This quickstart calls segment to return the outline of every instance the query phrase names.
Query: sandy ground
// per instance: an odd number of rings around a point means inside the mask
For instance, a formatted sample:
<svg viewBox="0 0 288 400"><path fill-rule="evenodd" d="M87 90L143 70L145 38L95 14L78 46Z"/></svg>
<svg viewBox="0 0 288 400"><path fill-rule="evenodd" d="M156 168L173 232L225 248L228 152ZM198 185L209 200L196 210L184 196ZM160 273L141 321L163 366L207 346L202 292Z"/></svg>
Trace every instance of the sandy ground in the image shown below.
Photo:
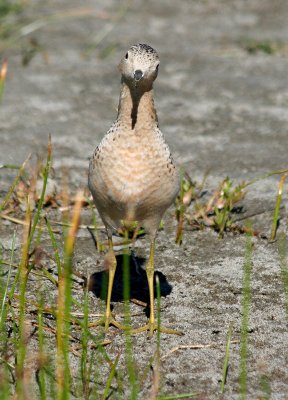
<svg viewBox="0 0 288 400"><path fill-rule="evenodd" d="M207 190L215 189L220 181L227 176L238 182L255 178L268 172L287 168L288 71L288 4L286 0L183 1L178 2L156 1L86 1L81 7L78 1L34 2L34 6L26 9L27 22L53 14L55 18L40 19L39 28L28 26L33 32L21 38L21 47L4 51L9 60L9 71L3 102L0 109L1 163L22 163L29 153L45 155L48 133L52 134L55 174L60 183L65 169L68 173L71 193L86 186L88 158L115 117L119 90L119 74L116 67L123 54L130 45L140 42L150 43L160 53L161 65L155 88L160 126L178 163L184 166L193 179L200 181L208 170ZM183 338L163 335L162 346L163 393L198 392L197 399L237 399L239 391L239 343L232 344L229 372L223 398L219 393L226 338L230 322L234 325L233 341L239 339L241 321L242 279L246 238L242 235L227 234L221 241L215 232L208 229L198 232L185 230L183 246L174 245L176 223L171 209L167 214L163 231L159 233L156 258L156 270L162 273L162 289L166 292L162 299L162 324L185 331ZM249 323L248 384L249 399L264 399L263 376L268 378L272 399L288 399L288 339L283 287L279 263L278 242L270 243L265 239L253 238L252 298ZM269 236L279 177L275 176L261 181L250 187L243 203L245 215L256 215L250 219L254 227ZM96 251L89 234L81 231L77 240L74 267L86 274L100 273L103 259ZM155 347L155 337L149 342L144 334L133 338L139 367L145 366ZM23 50L31 37L36 38L43 51L37 54L25 68L21 64ZM0 230L4 255L9 256L9 246L14 226L2 223ZM16 172L1 170L1 198L7 191ZM111 356L123 348L123 334L109 333L113 340L108 351ZM264 51L249 52L246 47L267 42L275 50L271 55ZM138 257L147 257L148 248L146 238L137 240L135 250ZM287 233L287 190L284 194L280 231ZM211 348L184 349L169 353L175 347L182 345L208 344L216 342L219 346ZM133 325L142 324L146 321L142 309L133 304ZM145 281L139 282L132 278L133 290L145 297L147 293ZM114 298L115 311L124 309L117 292ZM83 221L91 224L91 212L84 211ZM91 293L95 310L99 309L99 299ZM51 248L48 237L43 245ZM72 9L78 11L74 16L68 11Z"/></svg>

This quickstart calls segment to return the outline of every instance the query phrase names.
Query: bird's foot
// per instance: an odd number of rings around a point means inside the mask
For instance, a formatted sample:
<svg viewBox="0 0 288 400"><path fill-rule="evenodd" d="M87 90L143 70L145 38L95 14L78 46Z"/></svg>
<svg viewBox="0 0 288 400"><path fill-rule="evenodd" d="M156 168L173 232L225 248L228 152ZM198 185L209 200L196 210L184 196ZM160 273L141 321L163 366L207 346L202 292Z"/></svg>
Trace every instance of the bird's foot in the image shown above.
<svg viewBox="0 0 288 400"><path fill-rule="evenodd" d="M157 323L149 321L146 325L142 326L143 327L135 328L128 331L132 334L134 334L141 333L147 331L148 334L151 338L153 335L154 331L158 331L158 329L161 333L172 334L180 336L184 335L184 333L180 331L175 330L168 328L163 327L161 326L159 327Z"/></svg>
<svg viewBox="0 0 288 400"><path fill-rule="evenodd" d="M120 330L127 330L128 328L117 321L114 317L112 313L109 314L102 317L104 318L102 318L94 323L93 326L104 326L105 333L106 333L111 325L119 329Z"/></svg>

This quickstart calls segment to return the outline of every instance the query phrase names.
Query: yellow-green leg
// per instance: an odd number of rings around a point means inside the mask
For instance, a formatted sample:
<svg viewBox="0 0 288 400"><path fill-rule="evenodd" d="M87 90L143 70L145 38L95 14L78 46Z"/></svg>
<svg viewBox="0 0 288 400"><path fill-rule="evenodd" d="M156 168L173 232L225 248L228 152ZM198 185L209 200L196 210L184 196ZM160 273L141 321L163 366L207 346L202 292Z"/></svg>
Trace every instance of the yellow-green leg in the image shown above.
<svg viewBox="0 0 288 400"><path fill-rule="evenodd" d="M151 240L150 249L150 253L148 261L146 268L146 272L148 283L149 290L150 306L150 317L148 323L142 327L131 330L131 333L138 333L148 331L149 336L153 336L153 332L157 330L158 328L157 324L155 320L154 303L154 262L155 242L155 238ZM181 335L184 333L174 330L168 328L160 327L160 332L171 334Z"/></svg>
<svg viewBox="0 0 288 400"><path fill-rule="evenodd" d="M121 330L128 329L115 320L111 311L111 300L113 285L116 269L117 264L115 254L114 252L112 239L111 235L108 235L108 244L109 248L107 253L105 257L104 263L107 270L108 268L108 288L106 304L106 309L104 319L97 321L96 325L105 325L105 330L106 332L111 324Z"/></svg>

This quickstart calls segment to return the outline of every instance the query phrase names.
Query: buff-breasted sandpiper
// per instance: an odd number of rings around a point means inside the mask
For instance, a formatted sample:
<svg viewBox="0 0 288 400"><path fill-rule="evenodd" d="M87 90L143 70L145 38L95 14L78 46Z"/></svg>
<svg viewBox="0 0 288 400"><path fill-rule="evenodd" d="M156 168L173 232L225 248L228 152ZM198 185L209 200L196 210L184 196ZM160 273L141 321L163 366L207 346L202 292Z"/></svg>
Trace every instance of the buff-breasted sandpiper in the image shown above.
<svg viewBox="0 0 288 400"><path fill-rule="evenodd" d="M153 83L157 76L159 67L159 58L157 52L151 47L145 44L139 44L131 47L121 61L119 67L122 76L120 97L117 118L96 149L90 161L89 174L89 186L97 208L107 230L109 249L105 260L109 266L109 273L107 303L105 317L105 324L106 330L110 324L121 327L118 321L113 318L110 306L112 289L116 266L116 261L112 241L112 231L135 220L144 227L150 238L150 254L146 267L146 271L149 288L150 306L150 317L148 323L144 326L130 331L135 333L147 330L151 336L157 328L154 311L154 255L155 241L161 218L169 206L174 202L179 190L179 172L175 165L169 149L159 128L153 95ZM161 327L161 331L170 333L178 332Z"/></svg>

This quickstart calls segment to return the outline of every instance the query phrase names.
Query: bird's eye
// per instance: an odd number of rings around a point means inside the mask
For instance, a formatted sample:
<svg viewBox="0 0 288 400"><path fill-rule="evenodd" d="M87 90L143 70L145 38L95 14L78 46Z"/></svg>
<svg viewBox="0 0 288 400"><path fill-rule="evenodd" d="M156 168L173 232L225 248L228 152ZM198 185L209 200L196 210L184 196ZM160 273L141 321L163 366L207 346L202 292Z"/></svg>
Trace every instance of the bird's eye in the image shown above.
<svg viewBox="0 0 288 400"><path fill-rule="evenodd" d="M128 51L125 56L126 61L128 58Z"/></svg>

